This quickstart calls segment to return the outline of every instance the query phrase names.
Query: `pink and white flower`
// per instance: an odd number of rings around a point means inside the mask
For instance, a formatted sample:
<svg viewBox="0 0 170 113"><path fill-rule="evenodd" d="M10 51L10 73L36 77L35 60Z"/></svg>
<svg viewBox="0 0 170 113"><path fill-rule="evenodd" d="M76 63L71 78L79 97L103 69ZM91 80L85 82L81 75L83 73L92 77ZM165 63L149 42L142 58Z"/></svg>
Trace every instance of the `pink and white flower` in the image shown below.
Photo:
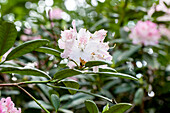
<svg viewBox="0 0 170 113"><path fill-rule="evenodd" d="M24 33L29 35L32 34L32 29L30 28L26 28L25 30L24 28Z"/></svg>
<svg viewBox="0 0 170 113"><path fill-rule="evenodd" d="M12 101L10 97L5 98L7 99L3 98L1 99L0 102L0 113L21 113L21 109L20 108L18 109L16 108L14 103Z"/></svg>
<svg viewBox="0 0 170 113"><path fill-rule="evenodd" d="M96 31L94 34L91 34L88 30L81 28L78 33L75 25L75 21L72 22L73 28L74 29L70 28L70 30L65 30L61 32L61 39L58 40L58 42L60 49L64 49L64 51L61 55L62 58L67 58L70 60L67 65L68 66L72 69L73 68L77 65L80 66L84 65L86 62L91 61L97 60L110 61L112 60L112 56L109 54L108 49L109 49L108 42L104 42L104 41L107 31L103 30ZM95 66L94 70L98 70L96 68ZM76 64L74 63L75 61L76 63ZM74 61L71 61L72 60Z"/></svg>
<svg viewBox="0 0 170 113"><path fill-rule="evenodd" d="M170 29L166 28L166 26L162 24L160 25L159 26L159 30L161 35L164 36L166 36L170 41Z"/></svg>
<svg viewBox="0 0 170 113"><path fill-rule="evenodd" d="M135 27L131 30L131 32L129 36L132 40L133 44L144 44L145 46L150 45L154 45L158 44L158 42L161 37L158 29L157 28L157 24L154 23L150 21L144 21L146 22L140 21L139 20Z"/></svg>
<svg viewBox="0 0 170 113"><path fill-rule="evenodd" d="M159 0L159 4L158 5L154 4L153 5L148 12L148 16L151 17L154 12L157 11L161 11L165 13L166 14L157 18L158 21L170 21L170 8L169 8L164 4L167 3L165 4L170 5L170 0Z"/></svg>
<svg viewBox="0 0 170 113"><path fill-rule="evenodd" d="M51 19L62 19L62 15L63 11L59 8L53 8L52 11L49 12L49 15Z"/></svg>

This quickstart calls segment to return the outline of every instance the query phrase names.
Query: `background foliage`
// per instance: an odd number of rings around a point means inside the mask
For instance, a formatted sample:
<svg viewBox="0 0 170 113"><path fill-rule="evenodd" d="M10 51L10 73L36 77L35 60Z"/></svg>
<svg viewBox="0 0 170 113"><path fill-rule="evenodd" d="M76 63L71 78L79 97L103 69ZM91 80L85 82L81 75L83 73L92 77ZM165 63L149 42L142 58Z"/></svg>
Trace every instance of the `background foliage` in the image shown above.
<svg viewBox="0 0 170 113"><path fill-rule="evenodd" d="M10 48L14 46L18 49L11 52L7 58L7 60L16 59L11 62L4 62L6 66L10 65L17 66L34 66L38 69L46 72L51 76L61 76L59 75L55 75L56 72L67 68L64 60L60 58L60 50L57 45L57 41L60 37L61 30L68 29L71 25L72 20L75 19L76 23L78 29L85 28L92 32L102 29L104 29L108 31L105 41L109 41L110 48L109 51L113 58L111 66L112 72L118 71L117 72L129 74L140 79L137 81L113 77L114 76L94 76L89 74L85 76L79 75L56 84L62 86L84 89L93 93L99 94L110 98L114 98L117 103L124 102L133 104L132 108L126 112L137 113L168 113L168 109L170 105L170 64L169 56L170 44L168 38L163 36L162 37L158 45L154 46L149 46L133 45L128 36L130 32L125 28L132 28L140 20L150 20L158 24L163 24L169 27L170 23L169 21L157 21L156 18L163 14L157 12L153 14L153 18L149 18L147 13L153 3L158 4L159 1L155 0L81 0L54 0L53 5L50 5L50 0L46 3L42 0L0 0L0 7L1 27L7 31L9 30L4 28L7 26L12 26L11 30L16 30L12 27L16 27L18 33L9 34L8 36L5 36L11 43L4 43L4 46L1 46L5 41L0 42L0 47L1 49L0 54L1 56ZM88 99L94 100L98 107L96 110L102 111L107 102L95 97L79 92L71 90L59 89L53 89L43 84L28 84L23 87L34 96L43 105L52 112L59 108L52 105L58 105L59 103L52 104L59 101L50 101L57 95L60 99L60 105L59 112L87 113L89 109L84 106L88 103L90 104L94 102L92 101L83 102ZM30 97L28 97L25 93L14 87L8 87L4 88L0 88L1 97L11 96L16 105L22 108L23 113L37 112L38 113L43 112ZM32 76L26 76L27 70L18 73L19 74L3 74L10 72L10 67L9 70L1 70L0 83L4 83L24 81L48 80L44 78ZM62 9L64 13L63 19L58 19L50 20L47 15L47 9L51 7L56 7ZM41 35L42 40L37 42L35 41L26 42L27 45L18 47L19 45L23 44L22 35L33 37ZM24 29L32 28L32 34L25 34ZM4 23L4 21L14 23L15 26ZM77 82L66 82L76 78ZM1 29L0 30L1 35L0 38L3 37ZM41 71L36 73L43 75ZM15 45L13 45L15 38L16 37ZM46 45L46 47L41 47L42 45ZM3 47L7 49L3 51ZM70 72L75 74L77 72ZM11 70L15 70L12 67ZM35 70L31 70L30 73ZM47 76L45 73L43 76Z"/></svg>

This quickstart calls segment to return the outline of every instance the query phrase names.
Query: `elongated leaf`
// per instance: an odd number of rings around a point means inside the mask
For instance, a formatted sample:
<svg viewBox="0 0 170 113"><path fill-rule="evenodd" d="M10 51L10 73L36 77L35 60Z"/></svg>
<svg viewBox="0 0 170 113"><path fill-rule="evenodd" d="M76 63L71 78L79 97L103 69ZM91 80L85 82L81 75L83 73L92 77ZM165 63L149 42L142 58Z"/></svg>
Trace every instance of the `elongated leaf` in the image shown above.
<svg viewBox="0 0 170 113"><path fill-rule="evenodd" d="M64 85L67 87L78 89L79 89L79 84L77 82L73 81L63 81ZM72 95L76 93L78 91L68 90Z"/></svg>
<svg viewBox="0 0 170 113"><path fill-rule="evenodd" d="M143 95L144 97L144 92L142 88L140 88L136 91L135 95L134 100L133 100L135 105L140 105L142 103Z"/></svg>
<svg viewBox="0 0 170 113"><path fill-rule="evenodd" d="M54 74L53 79L59 79L59 80L69 77L77 75L82 74L80 71L73 69L63 69L65 70L58 71L58 72Z"/></svg>
<svg viewBox="0 0 170 113"><path fill-rule="evenodd" d="M127 43L125 44L132 42L126 39L122 38L120 39L115 39L110 41L110 43L117 43L115 44L120 43Z"/></svg>
<svg viewBox="0 0 170 113"><path fill-rule="evenodd" d="M57 57L60 57L60 52L59 51L52 48L45 47L41 47L34 50L36 51L46 53L51 54Z"/></svg>
<svg viewBox="0 0 170 113"><path fill-rule="evenodd" d="M99 71L102 72L118 72L116 70L110 67L106 67L104 68L99 68Z"/></svg>
<svg viewBox="0 0 170 113"><path fill-rule="evenodd" d="M17 36L17 31L14 24L5 22L4 23L3 22L1 26L0 24L0 56L1 56L5 53L13 46Z"/></svg>
<svg viewBox="0 0 170 113"><path fill-rule="evenodd" d="M59 88L63 89L72 90L83 93L91 95L97 97L101 98L105 100L107 100L107 101L112 103L112 99L110 99L101 95L96 94L83 90L72 88L60 86L56 86L48 85L47 86L55 88Z"/></svg>
<svg viewBox="0 0 170 113"><path fill-rule="evenodd" d="M66 109L76 107L82 105L87 99L91 99L91 100L95 98L93 96L81 93L76 93L78 94L73 95L65 105L65 108L68 108Z"/></svg>
<svg viewBox="0 0 170 113"><path fill-rule="evenodd" d="M103 76L107 75L105 76L110 76L122 78L134 80L138 80L138 79L130 75L121 73L107 72L95 72L97 73L91 72L87 72L87 74L94 74L105 75Z"/></svg>
<svg viewBox="0 0 170 113"><path fill-rule="evenodd" d="M130 50L125 51L118 56L117 60L120 61L121 61L128 58L136 52L141 48L141 45L137 45L139 46L132 46L130 49Z"/></svg>
<svg viewBox="0 0 170 113"><path fill-rule="evenodd" d="M44 45L49 42L48 40L44 39L40 39L36 40L28 41L22 44L11 51L8 55L6 59L6 60L10 60L21 56L34 50L37 48L38 48Z"/></svg>
<svg viewBox="0 0 170 113"><path fill-rule="evenodd" d="M128 103L120 103L115 105L111 107L109 107L111 108L103 113L123 113L132 107L132 105Z"/></svg>
<svg viewBox="0 0 170 113"><path fill-rule="evenodd" d="M74 113L72 111L67 109L59 108L58 112L59 111L63 113Z"/></svg>
<svg viewBox="0 0 170 113"><path fill-rule="evenodd" d="M99 111L97 105L95 104L96 103L91 100L86 100L85 103L85 105L87 109L90 113L99 113Z"/></svg>
<svg viewBox="0 0 170 113"><path fill-rule="evenodd" d="M90 29L90 31L94 31L96 28L98 26L104 23L110 21L108 19L104 18L102 19L101 19L98 21L94 23L94 24Z"/></svg>
<svg viewBox="0 0 170 113"><path fill-rule="evenodd" d="M44 95L45 93L45 97L46 95L49 99L50 97L49 90L51 90L53 89L49 87L44 84L37 84L37 85L39 88L39 90L40 88L43 93ZM43 81L45 81L44 79Z"/></svg>
<svg viewBox="0 0 170 113"><path fill-rule="evenodd" d="M108 102L106 106L104 106L102 113L103 113L108 110L109 110L109 105Z"/></svg>
<svg viewBox="0 0 170 113"><path fill-rule="evenodd" d="M54 107L56 111L57 112L59 108L60 104L60 100L58 96L54 94L51 95L51 100Z"/></svg>
<svg viewBox="0 0 170 113"><path fill-rule="evenodd" d="M157 17L165 15L165 12L161 11L157 11L153 13L152 17L158 18Z"/></svg>
<svg viewBox="0 0 170 113"><path fill-rule="evenodd" d="M86 63L85 66L86 67L90 67L102 65L111 64L110 62L102 61L90 61Z"/></svg>
<svg viewBox="0 0 170 113"><path fill-rule="evenodd" d="M26 108L30 108L39 109L43 109L34 101L29 101L31 102L27 102L24 106ZM42 106L49 110L53 110L53 106L52 106L48 103L45 102L41 100L37 100Z"/></svg>
<svg viewBox="0 0 170 113"><path fill-rule="evenodd" d="M58 92L52 89L51 88L48 92L50 96L51 95L54 94L58 96L59 97L60 96ZM50 88L52 87L47 87Z"/></svg>
<svg viewBox="0 0 170 113"><path fill-rule="evenodd" d="M0 70L1 73L14 73L22 75L26 75L39 76L50 78L51 78L49 75L42 71L35 68L30 68L16 67L9 67L11 66L3 68L1 69L3 70Z"/></svg>

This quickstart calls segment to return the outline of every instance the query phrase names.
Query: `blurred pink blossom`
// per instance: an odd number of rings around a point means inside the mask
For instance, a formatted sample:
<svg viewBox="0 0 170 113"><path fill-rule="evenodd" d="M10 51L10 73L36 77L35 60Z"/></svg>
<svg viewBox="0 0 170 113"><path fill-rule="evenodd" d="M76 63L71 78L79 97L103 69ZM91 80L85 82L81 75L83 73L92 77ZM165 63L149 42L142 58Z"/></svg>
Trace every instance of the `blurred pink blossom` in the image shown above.
<svg viewBox="0 0 170 113"><path fill-rule="evenodd" d="M53 8L49 13L50 18L53 19L62 19L62 15L63 11L59 8Z"/></svg>
<svg viewBox="0 0 170 113"><path fill-rule="evenodd" d="M78 79L74 76L70 77L67 78L75 81L78 81Z"/></svg>
<svg viewBox="0 0 170 113"><path fill-rule="evenodd" d="M61 32L61 39L58 41L60 49L64 49L64 51L61 55L62 58L66 58L70 59L70 60L67 65L69 68L73 68L77 65L80 66L84 65L87 61L95 61L97 60L110 61L112 60L112 56L109 54L108 49L109 49L108 42L103 42L105 38L107 31L103 30L104 29L94 32L96 33L92 34L87 30L82 28L77 32L75 24L75 21L72 22L73 28L74 29L70 28L70 30L65 30ZM93 67L94 71L96 72L98 67ZM71 61L72 60L74 61ZM76 61L76 64L75 63Z"/></svg>
<svg viewBox="0 0 170 113"><path fill-rule="evenodd" d="M158 44L158 40L160 39L160 34L158 29L157 28L157 24L154 23L150 21L144 21L146 22L140 21L138 21L136 25L131 31L130 35L129 36L132 40L133 44L144 44L145 46L150 45L154 45Z"/></svg>
<svg viewBox="0 0 170 113"><path fill-rule="evenodd" d="M32 29L30 28L26 28L25 30L24 28L24 33L27 34L32 34Z"/></svg>
<svg viewBox="0 0 170 113"><path fill-rule="evenodd" d="M155 11L160 11L165 12L165 15L161 16L156 19L159 21L170 21L170 8L169 8L164 4L167 3L165 4L170 5L170 0L159 0L159 4L158 5L154 4L152 6L148 12L148 15L150 18Z"/></svg>
<svg viewBox="0 0 170 113"><path fill-rule="evenodd" d="M26 41L31 40L41 39L41 36L40 35L36 36L33 36L21 35L21 37L20 37L22 41Z"/></svg>
<svg viewBox="0 0 170 113"><path fill-rule="evenodd" d="M152 14L155 12L156 6L155 2L150 9L147 11L149 12L147 12L149 17L152 17Z"/></svg>
<svg viewBox="0 0 170 113"><path fill-rule="evenodd" d="M126 26L123 27L124 31L129 32L130 30L130 28Z"/></svg>
<svg viewBox="0 0 170 113"><path fill-rule="evenodd" d="M156 11L162 11L166 13L170 14L170 8L166 7L167 6L163 3L167 3L165 4L170 5L170 0L159 0L159 3L156 7Z"/></svg>
<svg viewBox="0 0 170 113"><path fill-rule="evenodd" d="M20 108L18 109L16 108L14 103L12 101L10 97L5 98L7 99L3 98L1 99L0 102L0 113L21 113L21 109Z"/></svg>
<svg viewBox="0 0 170 113"><path fill-rule="evenodd" d="M156 19L159 21L170 21L170 14L166 14L166 15L161 16Z"/></svg>
<svg viewBox="0 0 170 113"><path fill-rule="evenodd" d="M170 41L170 29L166 28L166 26L162 24L160 25L159 26L159 30L161 35L166 36Z"/></svg>

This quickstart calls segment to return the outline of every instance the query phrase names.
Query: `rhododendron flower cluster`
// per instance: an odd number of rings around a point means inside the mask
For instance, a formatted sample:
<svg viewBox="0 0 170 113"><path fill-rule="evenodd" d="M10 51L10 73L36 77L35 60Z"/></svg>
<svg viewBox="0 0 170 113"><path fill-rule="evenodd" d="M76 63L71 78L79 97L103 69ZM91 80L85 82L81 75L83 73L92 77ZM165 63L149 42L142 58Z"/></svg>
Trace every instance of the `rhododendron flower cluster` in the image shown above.
<svg viewBox="0 0 170 113"><path fill-rule="evenodd" d="M129 36L132 40L134 45L135 44L142 44L146 46L149 45L155 45L157 44L159 39L160 39L160 34L156 24L150 21L146 21L144 22L142 21L138 21L136 25L131 31L130 35Z"/></svg>
<svg viewBox="0 0 170 113"><path fill-rule="evenodd" d="M72 22L73 28L74 29L70 28L70 30L65 30L61 32L61 39L59 39L58 44L59 44L59 48L64 49L63 53L61 55L62 58L68 58L69 60L68 64L66 65L70 67L68 68L73 68L77 65L76 64L81 67L82 66L88 61L94 61L99 60L106 61L110 61L112 60L112 56L109 54L108 49L109 49L108 42L104 42L104 41L107 31L103 30L104 29L95 32L94 34L91 34L88 30L81 28L78 33L75 26L75 21ZM96 67L94 67L94 68L97 72Z"/></svg>
<svg viewBox="0 0 170 113"><path fill-rule="evenodd" d="M1 99L0 102L0 113L21 113L21 109L19 108L18 110L15 106L14 108L15 105L12 101L10 97L5 98L7 99L3 98Z"/></svg>

